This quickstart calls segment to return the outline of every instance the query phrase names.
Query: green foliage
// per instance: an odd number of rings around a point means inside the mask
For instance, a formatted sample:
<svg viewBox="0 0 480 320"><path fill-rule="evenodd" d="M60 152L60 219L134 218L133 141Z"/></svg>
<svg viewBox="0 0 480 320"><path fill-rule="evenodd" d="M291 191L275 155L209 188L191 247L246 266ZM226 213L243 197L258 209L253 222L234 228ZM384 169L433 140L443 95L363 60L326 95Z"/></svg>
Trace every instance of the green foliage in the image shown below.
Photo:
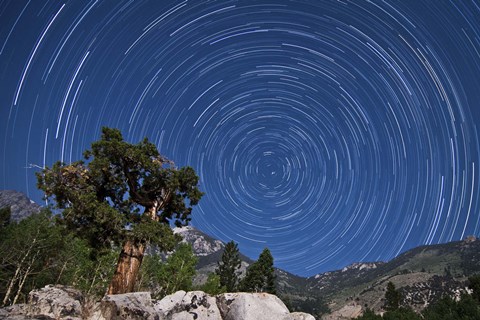
<svg viewBox="0 0 480 320"><path fill-rule="evenodd" d="M79 238L64 228L62 224L58 223L59 219L55 219L47 209L41 212L30 216L17 223L11 223L4 228L0 234L0 298L4 305L25 302L28 292L36 288L42 287L48 284L61 284L73 286L90 295L99 296L104 294L115 265L118 255L118 251L110 250L98 251L91 247L87 241Z"/></svg>
<svg viewBox="0 0 480 320"><path fill-rule="evenodd" d="M451 279L452 275L451 272L451 268L452 267L448 266L444 268L444 273L446 277L450 277Z"/></svg>
<svg viewBox="0 0 480 320"><path fill-rule="evenodd" d="M429 306L424 310L422 314L425 320L471 320L480 319L480 306L478 302L470 295L464 294L458 302L448 297L445 297L435 304Z"/></svg>
<svg viewBox="0 0 480 320"><path fill-rule="evenodd" d="M467 294L463 294L458 302L449 297L445 297L436 303L430 305L423 311L421 315L408 308L401 307L394 310L388 311L381 316L379 315L375 315L373 311L368 309L362 316L355 318L359 320L375 320L379 319L394 320L463 320L475 320L480 319L480 303L471 295Z"/></svg>
<svg viewBox="0 0 480 320"><path fill-rule="evenodd" d="M141 277L140 286L152 290L152 296L157 299L162 298L179 290L189 291L192 287L192 280L196 273L195 267L198 260L194 253L190 244L181 243L173 253L164 262L159 255L146 256L141 271L142 275Z"/></svg>
<svg viewBox="0 0 480 320"><path fill-rule="evenodd" d="M236 291L239 279L240 272L238 271L241 265L241 261L239 257L239 253L238 246L234 241L231 241L226 244L220 263L219 261L215 273L219 276L220 286L218 287L224 286L228 292L232 292Z"/></svg>
<svg viewBox="0 0 480 320"><path fill-rule="evenodd" d="M354 319L361 320L378 320L382 319L382 316L378 315L375 314L374 311L368 308L367 308L363 314L363 315L360 316Z"/></svg>
<svg viewBox="0 0 480 320"><path fill-rule="evenodd" d="M388 311L392 311L397 310L400 306L400 304L402 297L399 291L395 289L395 285L391 282L388 282L387 287L387 289L385 295L385 304L384 309Z"/></svg>
<svg viewBox="0 0 480 320"><path fill-rule="evenodd" d="M243 291L250 292L266 292L274 294L276 293L275 282L275 277L273 265L273 258L268 248L265 248L260 255L258 260L251 265L247 270L245 278L242 281L241 287Z"/></svg>
<svg viewBox="0 0 480 320"><path fill-rule="evenodd" d="M383 315L383 319L390 320L422 320L421 316L409 308L405 308L401 307L392 311L388 311Z"/></svg>
<svg viewBox="0 0 480 320"><path fill-rule="evenodd" d="M480 275L475 275L470 277L469 278L469 286L467 287L473 291L472 296L473 299L476 300L477 303L480 303Z"/></svg>
<svg viewBox="0 0 480 320"><path fill-rule="evenodd" d="M205 292L211 295L215 295L223 293L228 292L226 288L226 287L221 285L220 276L214 273L209 273L208 276L206 283L199 288L200 290Z"/></svg>
<svg viewBox="0 0 480 320"><path fill-rule="evenodd" d="M305 312L313 315L316 319L320 319L324 314L329 314L330 310L326 302L322 297L313 295L308 297L305 299L298 299L292 300L291 298L284 296L281 297L282 301L286 304L287 308L292 312Z"/></svg>
<svg viewBox="0 0 480 320"><path fill-rule="evenodd" d="M388 320L420 320L423 318L411 309L409 308L399 308L395 310L384 313L383 316L375 314L373 310L367 308L363 315L354 319L361 320L379 320L383 319Z"/></svg>
<svg viewBox="0 0 480 320"><path fill-rule="evenodd" d="M67 233L63 238L64 245L57 258L58 272L56 283L73 286L87 294L98 297L103 296L109 283L114 270L114 266L118 258L118 250L104 250L100 252L91 247L87 241L74 236L72 233Z"/></svg>
<svg viewBox="0 0 480 320"><path fill-rule="evenodd" d="M5 207L0 209L0 229L7 226L10 222L11 215L11 211L10 207Z"/></svg>
<svg viewBox="0 0 480 320"><path fill-rule="evenodd" d="M11 223L2 229L0 236L0 293L3 305L13 304L17 302L24 301L27 293L35 287L44 285L53 282L52 270L55 266L55 261L50 258L55 256L62 242L61 229L55 226L52 222L50 212L44 210L41 213L32 215L18 223Z"/></svg>
<svg viewBox="0 0 480 320"><path fill-rule="evenodd" d="M62 209L63 220L68 229L73 230L79 236L89 241L91 245L101 250L113 244L120 244L130 237L140 242L154 242L162 250L171 250L175 242L171 229L161 225L167 225L171 222L178 226L188 223L193 205L197 205L203 193L198 189L198 177L191 167L176 168L173 163L160 155L155 145L146 138L137 144L131 144L123 140L120 130L103 127L101 140L92 143L91 149L84 152L85 161L78 161L70 164L56 163L50 168L46 168L37 174L38 187L45 192L46 198L54 201L57 208Z"/></svg>

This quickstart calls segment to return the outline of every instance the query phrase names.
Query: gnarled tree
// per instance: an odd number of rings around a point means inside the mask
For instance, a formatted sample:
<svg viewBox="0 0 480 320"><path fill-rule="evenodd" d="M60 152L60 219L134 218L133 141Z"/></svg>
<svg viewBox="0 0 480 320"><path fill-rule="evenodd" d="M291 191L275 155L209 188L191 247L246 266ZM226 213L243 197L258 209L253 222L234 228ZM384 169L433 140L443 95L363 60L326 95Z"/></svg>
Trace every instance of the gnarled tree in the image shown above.
<svg viewBox="0 0 480 320"><path fill-rule="evenodd" d="M45 192L46 198L54 200L57 208L62 209L63 220L69 229L76 231L79 235L89 240L92 245L100 249L115 244L122 246L115 273L108 289L108 294L119 294L133 291L137 275L148 243L154 243L162 250L172 250L178 239L173 234L169 225L172 221L177 226L186 225L190 220L192 206L197 204L203 194L198 187L199 178L191 167L176 168L173 163L160 155L155 145L146 138L137 144L125 142L119 130L103 127L101 140L92 143L91 150L85 151L83 160L68 164L57 162L50 168L46 168L37 174L39 188Z"/></svg>

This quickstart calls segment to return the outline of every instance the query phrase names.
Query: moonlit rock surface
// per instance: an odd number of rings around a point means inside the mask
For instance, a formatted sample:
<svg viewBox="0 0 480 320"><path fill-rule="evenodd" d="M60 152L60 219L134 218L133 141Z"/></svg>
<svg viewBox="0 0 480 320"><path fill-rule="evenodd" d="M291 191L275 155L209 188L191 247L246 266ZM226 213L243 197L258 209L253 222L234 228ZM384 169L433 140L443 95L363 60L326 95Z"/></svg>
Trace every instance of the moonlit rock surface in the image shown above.
<svg viewBox="0 0 480 320"><path fill-rule="evenodd" d="M166 296L155 304L155 308L159 314L160 314L167 320L222 320L221 314L217 306L215 297L213 297L201 291L193 291L189 292L181 291L177 291L176 293Z"/></svg>
<svg viewBox="0 0 480 320"><path fill-rule="evenodd" d="M184 227L177 227L173 229L174 234L179 234L183 237L183 241L191 244L193 249L194 254L198 256L206 256L218 251L222 249L225 245L219 240L213 239L198 231L192 227L188 226Z"/></svg>
<svg viewBox="0 0 480 320"><path fill-rule="evenodd" d="M277 296L265 293L226 293L217 296L217 302L224 320L269 320L288 319L289 311L285 305Z"/></svg>
<svg viewBox="0 0 480 320"><path fill-rule="evenodd" d="M300 312L294 312L292 313L291 313L282 319L283 320L315 320L315 318L311 315L306 313Z"/></svg>
<svg viewBox="0 0 480 320"><path fill-rule="evenodd" d="M149 292L138 292L105 296L99 304L86 303L82 294L77 290L62 286L48 286L42 289L31 291L29 303L25 305L17 305L6 308L0 310L0 319L24 319L28 317L35 318L39 317L63 320L78 320L82 319L97 320L129 319L144 320L314 320L311 315L299 312L290 313L283 302L274 295L263 293L227 293L215 296L211 296L201 291L178 291L154 303Z"/></svg>
<svg viewBox="0 0 480 320"><path fill-rule="evenodd" d="M102 299L100 307L102 316L106 319L114 319L159 320L153 307L150 292L134 292L130 293L113 295L107 295Z"/></svg>
<svg viewBox="0 0 480 320"><path fill-rule="evenodd" d="M49 317L53 319L67 319L78 320L82 319L83 313L83 296L80 291L69 287L61 286L47 286L38 290L34 290L29 293L28 316L37 317L41 316L47 318Z"/></svg>
<svg viewBox="0 0 480 320"><path fill-rule="evenodd" d="M354 263L350 265L343 268L341 272L345 272L349 270L355 270L353 269L361 270L365 270L376 269L378 264L379 263L365 263L359 262L361 263Z"/></svg>

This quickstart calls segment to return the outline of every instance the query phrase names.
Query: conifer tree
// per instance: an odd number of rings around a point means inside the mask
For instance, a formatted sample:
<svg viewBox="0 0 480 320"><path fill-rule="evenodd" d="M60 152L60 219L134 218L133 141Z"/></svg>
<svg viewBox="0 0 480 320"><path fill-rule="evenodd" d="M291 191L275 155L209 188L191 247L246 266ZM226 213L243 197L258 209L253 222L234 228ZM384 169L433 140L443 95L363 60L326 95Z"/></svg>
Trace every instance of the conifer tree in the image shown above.
<svg viewBox="0 0 480 320"><path fill-rule="evenodd" d="M174 236L169 224L180 226L188 223L193 205L197 205L203 193L198 188L198 178L193 169L189 167L176 168L173 163L160 155L155 145L146 138L137 144L125 142L119 130L103 127L100 140L93 143L90 150L84 152L85 161L79 161L69 164L59 162L37 174L38 187L45 192L46 198L55 200L57 209L62 209L63 220L68 228L75 231L78 235L89 240L90 244L97 247L107 247L114 243L122 247L117 266L108 290L108 294L119 294L133 291L135 283L144 254L147 243L154 243L162 250L172 250L178 239Z"/></svg>
<svg viewBox="0 0 480 320"><path fill-rule="evenodd" d="M242 290L249 292L265 292L269 293L274 294L276 293L275 282L275 277L273 265L273 257L270 252L268 248L265 248L260 255L258 260L251 265L247 270L246 275L242 282Z"/></svg>
<svg viewBox="0 0 480 320"><path fill-rule="evenodd" d="M238 246L234 241L231 241L226 244L221 260L218 264L217 268L215 272L219 277L220 282L220 286L225 286L227 292L233 292L237 290L237 288L240 272L238 271L241 265L241 261L239 257L239 253Z"/></svg>
<svg viewBox="0 0 480 320"><path fill-rule="evenodd" d="M396 290L395 286L392 282L388 282L387 287L387 289L385 295L385 310L389 311L393 311L399 309L401 300L401 293L397 290Z"/></svg>

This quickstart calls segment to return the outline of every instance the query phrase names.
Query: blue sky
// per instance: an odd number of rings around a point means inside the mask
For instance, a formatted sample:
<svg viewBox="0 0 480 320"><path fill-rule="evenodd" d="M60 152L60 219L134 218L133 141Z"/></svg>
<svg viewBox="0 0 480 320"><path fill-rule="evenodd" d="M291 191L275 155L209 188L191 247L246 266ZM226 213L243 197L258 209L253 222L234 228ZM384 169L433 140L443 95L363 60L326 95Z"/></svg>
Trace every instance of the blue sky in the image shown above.
<svg viewBox="0 0 480 320"><path fill-rule="evenodd" d="M243 252L255 259L264 247L270 247L277 266L297 274L308 275L339 268L357 261L387 260L414 246L457 240L480 231L479 152L480 86L480 3L476 1L132 1L17 1L0 2L0 188L20 190L39 203L43 195L35 188L35 171L60 159L67 163L80 159L83 151L99 137L101 126L119 127L127 141L136 142L146 136L158 146L160 152L179 165L190 165L198 172L205 195L192 214L192 225L220 239L236 241Z"/></svg>

